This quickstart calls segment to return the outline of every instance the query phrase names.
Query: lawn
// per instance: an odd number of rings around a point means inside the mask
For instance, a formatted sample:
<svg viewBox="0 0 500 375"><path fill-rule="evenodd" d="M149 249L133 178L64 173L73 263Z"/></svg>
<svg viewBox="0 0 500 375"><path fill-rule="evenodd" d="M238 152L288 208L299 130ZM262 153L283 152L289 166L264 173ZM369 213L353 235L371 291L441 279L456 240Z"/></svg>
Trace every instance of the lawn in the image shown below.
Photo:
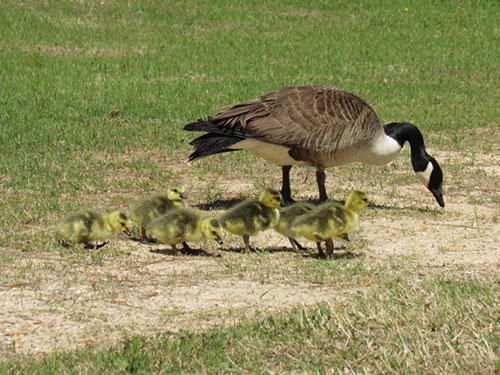
<svg viewBox="0 0 500 375"><path fill-rule="evenodd" d="M498 19L500 5L494 1L399 2L267 1L68 1L4 0L0 12L0 302L7 308L0 312L0 372L81 373L304 372L492 373L499 370L498 271L500 140L498 129L500 86L498 63L500 59ZM205 248L213 257L169 256L121 236L98 252L60 248L53 238L53 226L65 215L84 206L102 210L125 209L176 180L185 185L191 204L220 213L228 200L252 197L264 186L280 187L281 170L247 153L229 153L188 164L190 134L181 130L184 124L215 113L220 108L284 86L314 84L338 86L361 96L374 108L382 122L409 121L421 128L430 152L443 166L446 209L441 211L412 172L407 148L396 161L383 167L353 165L327 171L327 190L339 201L353 188L366 190L373 204L364 214L345 255L330 262L291 254L287 241L269 231L255 239L258 255L228 251L243 246L238 238L228 236L223 250L210 243ZM317 197L313 170L298 167L292 171L292 190L301 201Z"/></svg>

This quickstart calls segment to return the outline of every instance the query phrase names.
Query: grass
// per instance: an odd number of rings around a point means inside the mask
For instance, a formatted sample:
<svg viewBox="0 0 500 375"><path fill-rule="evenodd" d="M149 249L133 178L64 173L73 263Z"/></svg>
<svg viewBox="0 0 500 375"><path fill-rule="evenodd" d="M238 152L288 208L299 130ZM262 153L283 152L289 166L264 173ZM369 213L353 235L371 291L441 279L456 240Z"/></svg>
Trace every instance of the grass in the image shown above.
<svg viewBox="0 0 500 375"><path fill-rule="evenodd" d="M468 236L479 243L490 237L498 216L498 175L489 171L498 158L499 36L497 21L500 5L494 1L405 2L386 0L368 2L294 1L136 1L4 0L0 12L0 281L0 288L24 288L43 294L61 276L60 301L71 300L71 286L83 283L103 298L125 299L130 288L151 277L151 284L175 286L221 278L327 287L332 284L343 290L371 288L337 306L324 305L251 320L209 331L166 334L157 338L139 335L110 348L91 348L73 353L56 352L46 357L19 357L0 364L0 372L64 373L233 372L327 372L480 373L498 371L498 333L494 328L499 283L491 279L464 279L459 275L416 277L423 270L413 263L414 254L384 259L372 264L373 258L363 256L374 244L362 236L351 245L360 257L326 262L292 257L287 254L223 255L215 271L185 268L158 279L134 259L138 251L131 245L109 246L106 251L89 254L78 249L61 249L53 244L53 227L62 216L85 205L106 210L126 208L148 194L160 191L172 179L186 185L193 203L204 203L250 196L266 185L279 186L281 173L250 154L234 153L212 157L190 166L186 165L190 135L182 131L183 124L211 114L225 106L283 86L306 84L335 85L357 94L373 106L382 122L413 121L423 132L430 151L444 167L446 197L481 207L471 214L423 208L406 150L395 163L379 168L355 164L329 171L330 193L337 199L343 199L347 190L362 185L376 204L363 215L380 230L406 237L405 250L416 250L422 227L449 225L455 239L436 238L440 253L457 253ZM292 169L293 186L301 199L315 198L314 173L304 167ZM163 318L174 321L183 311L174 309ZM275 239L260 241L266 249L277 245Z"/></svg>
<svg viewBox="0 0 500 375"><path fill-rule="evenodd" d="M119 345L103 350L89 348L72 353L55 352L39 360L0 362L0 370L5 373L23 372L40 374L87 373L247 373L305 372L350 373L369 372L398 373L491 373L498 368L497 354L500 347L500 334L498 330L498 288L492 289L482 280L471 278L461 280L448 276L439 276L410 281L399 278L387 278L381 287L357 294L335 306L325 304L306 309L300 308L282 316L274 316L245 321L229 328L217 328L205 333L189 332L167 333L151 338L137 336L126 339Z"/></svg>

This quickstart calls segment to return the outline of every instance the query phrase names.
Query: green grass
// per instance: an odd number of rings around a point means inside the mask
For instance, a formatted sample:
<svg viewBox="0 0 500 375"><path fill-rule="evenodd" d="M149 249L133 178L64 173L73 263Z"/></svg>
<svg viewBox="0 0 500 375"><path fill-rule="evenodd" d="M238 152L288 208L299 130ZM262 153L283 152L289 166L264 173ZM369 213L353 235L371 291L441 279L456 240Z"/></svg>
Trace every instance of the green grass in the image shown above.
<svg viewBox="0 0 500 375"><path fill-rule="evenodd" d="M72 353L53 352L50 356L31 360L13 360L0 364L1 373L65 374L72 373L132 373L136 374L159 373L281 373L297 372L326 373L364 372L399 373L492 373L500 346L500 334L498 330L498 287L492 289L480 280L470 278L461 280L449 277L434 277L413 281L390 277L378 288L352 296L336 306L322 305L308 309L297 309L284 315L245 321L229 328L217 328L205 333L186 331L179 333L166 333L153 338L137 336L126 339L119 345L106 349L97 350L90 348Z"/></svg>

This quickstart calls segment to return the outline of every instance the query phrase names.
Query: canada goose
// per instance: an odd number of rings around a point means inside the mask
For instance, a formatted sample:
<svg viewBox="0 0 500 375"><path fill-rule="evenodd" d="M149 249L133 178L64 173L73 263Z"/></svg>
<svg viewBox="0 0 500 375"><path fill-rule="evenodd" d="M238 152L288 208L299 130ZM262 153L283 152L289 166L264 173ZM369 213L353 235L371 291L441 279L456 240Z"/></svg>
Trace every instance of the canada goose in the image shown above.
<svg viewBox="0 0 500 375"><path fill-rule="evenodd" d="M326 241L327 254L332 257L333 249L333 244L332 237L345 239L345 235L357 225L358 220L358 216L357 212L367 207L368 201L366 194L358 191L353 191L348 196L344 205L333 202L328 202L301 216L292 222L289 235L293 238L301 236L316 242L320 256L324 257L325 255L321 247L320 241Z"/></svg>
<svg viewBox="0 0 500 375"><path fill-rule="evenodd" d="M289 179L290 168L294 165L306 165L315 167L320 201L327 200L324 169L354 162L359 162L376 165L386 164L393 160L399 153L407 140L410 145L412 166L420 181L430 190L441 207L445 206L442 194L442 171L437 161L426 152L422 134L417 127L409 123L390 123L382 126L374 111L365 101L353 94L337 88L325 86L297 86L279 89L265 94L258 99L241 102L224 109L213 117L188 124L183 128L188 131L203 131L207 133L191 141L194 151L189 157L190 161L213 154L239 150L247 150L269 161L282 167L283 178L281 191L285 202L292 202Z"/></svg>
<svg viewBox="0 0 500 375"><path fill-rule="evenodd" d="M141 229L141 242L147 242L146 228L150 221L155 218L166 213L174 208L185 207L184 199L186 199L186 196L184 192L184 187L176 185L172 185L167 188L166 194L153 196L142 201L136 206L131 209L131 218Z"/></svg>
<svg viewBox="0 0 500 375"><path fill-rule="evenodd" d="M56 237L61 244L65 245L77 243L84 243L86 248L93 247L92 243L99 241L106 241L110 239L115 232L123 231L128 235L130 234L131 222L125 213L119 211L115 211L107 215L103 215L92 210L84 210L72 214L60 222L55 229ZM100 247L105 246L106 242L104 243L95 247Z"/></svg>
<svg viewBox="0 0 500 375"><path fill-rule="evenodd" d="M253 251L249 243L249 237L257 234L262 231L275 227L279 219L279 212L278 208L281 202L281 193L275 190L268 188L261 192L257 200L250 200L242 202L224 212L220 217L219 220L223 228L234 234L242 236L245 244L246 251Z"/></svg>
<svg viewBox="0 0 500 375"><path fill-rule="evenodd" d="M294 221L299 217L313 210L317 206L304 202L299 202L287 207L280 210L280 217L278 223L273 229L289 239L295 252L306 250L296 239L291 238L295 236L291 230L291 226Z"/></svg>
<svg viewBox="0 0 500 375"><path fill-rule="evenodd" d="M223 243L221 237L222 229L217 219L211 218L202 218L198 212L188 208L180 208L163 215L159 216L148 223L147 229L160 243L170 244L173 250L177 250L176 245L182 242L185 250L191 250L186 242L198 242L208 238L216 240L219 244Z"/></svg>

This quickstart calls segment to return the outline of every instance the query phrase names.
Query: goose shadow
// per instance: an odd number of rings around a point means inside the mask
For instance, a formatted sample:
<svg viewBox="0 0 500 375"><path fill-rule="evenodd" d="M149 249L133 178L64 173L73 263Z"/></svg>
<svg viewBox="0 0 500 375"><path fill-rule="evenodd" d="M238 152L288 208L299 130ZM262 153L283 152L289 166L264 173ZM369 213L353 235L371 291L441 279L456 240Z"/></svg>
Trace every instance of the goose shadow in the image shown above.
<svg viewBox="0 0 500 375"><path fill-rule="evenodd" d="M182 255L187 256L194 256L209 257L220 258L222 254L213 254L202 249L183 249L175 250L167 248L165 249L150 249L151 253L163 255L168 256L178 256Z"/></svg>

